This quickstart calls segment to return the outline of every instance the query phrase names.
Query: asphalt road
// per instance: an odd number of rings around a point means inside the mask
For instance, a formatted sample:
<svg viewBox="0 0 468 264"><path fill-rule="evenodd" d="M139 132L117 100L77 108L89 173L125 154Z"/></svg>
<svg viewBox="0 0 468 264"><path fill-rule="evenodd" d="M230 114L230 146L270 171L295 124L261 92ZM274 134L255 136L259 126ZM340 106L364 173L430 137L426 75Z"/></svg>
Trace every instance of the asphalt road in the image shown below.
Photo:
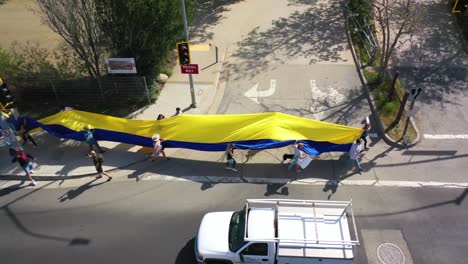
<svg viewBox="0 0 468 264"><path fill-rule="evenodd" d="M468 204L464 199L468 190L458 189L371 187L339 187L333 195L330 186L315 186L293 185L287 186L256 184L219 184L207 187L195 182L161 181L126 181L101 184L93 181L74 188L26 189L4 189L0 191L0 234L0 254L2 263L139 263L193 263L193 240L202 217L206 212L222 210L234 210L242 207L246 198L280 197L284 198L352 200L361 242L357 263L374 263L376 247L385 241L395 243L416 263L436 264L445 263L466 263Z"/></svg>

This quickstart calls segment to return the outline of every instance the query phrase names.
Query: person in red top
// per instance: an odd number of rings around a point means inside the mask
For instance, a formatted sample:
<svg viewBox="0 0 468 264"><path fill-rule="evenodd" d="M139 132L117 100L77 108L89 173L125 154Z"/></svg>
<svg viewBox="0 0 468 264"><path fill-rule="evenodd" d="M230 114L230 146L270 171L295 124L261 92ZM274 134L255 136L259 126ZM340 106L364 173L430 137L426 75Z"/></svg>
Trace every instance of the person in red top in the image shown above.
<svg viewBox="0 0 468 264"><path fill-rule="evenodd" d="M35 158L29 154L25 153L21 148L17 147L16 149L16 153L12 160L12 163L17 162L18 162L25 172L27 177L28 177L31 182L31 184L35 186L37 183L33 179L31 175L32 174L34 173L33 166L33 160L37 160Z"/></svg>

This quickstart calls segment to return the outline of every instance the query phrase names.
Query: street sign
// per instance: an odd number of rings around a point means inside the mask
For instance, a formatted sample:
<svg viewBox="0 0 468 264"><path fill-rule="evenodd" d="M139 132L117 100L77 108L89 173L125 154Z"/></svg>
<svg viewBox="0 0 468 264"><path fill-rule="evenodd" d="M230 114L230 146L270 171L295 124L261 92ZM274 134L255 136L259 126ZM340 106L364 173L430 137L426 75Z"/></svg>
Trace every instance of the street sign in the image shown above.
<svg viewBox="0 0 468 264"><path fill-rule="evenodd" d="M181 70L182 74L199 74L198 65L199 64L188 64L186 65L181 65Z"/></svg>

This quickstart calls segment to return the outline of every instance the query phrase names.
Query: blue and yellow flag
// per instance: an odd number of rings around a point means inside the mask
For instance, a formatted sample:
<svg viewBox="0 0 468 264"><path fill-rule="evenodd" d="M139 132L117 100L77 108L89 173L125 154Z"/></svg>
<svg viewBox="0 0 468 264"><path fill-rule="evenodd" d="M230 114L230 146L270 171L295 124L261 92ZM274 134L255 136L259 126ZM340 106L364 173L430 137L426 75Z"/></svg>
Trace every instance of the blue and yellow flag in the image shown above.
<svg viewBox="0 0 468 264"><path fill-rule="evenodd" d="M258 150L283 147L289 145L298 140L304 144L306 153L313 156L332 151L349 151L350 144L361 136L363 129L303 118L276 112L249 114L215 115L193 115L185 114L161 120L133 120L74 110L68 110L37 121L27 116L28 129L39 127L58 137L84 141L83 128L87 125L91 126L97 139L124 143L148 147L152 147L152 135L158 133L164 141L163 145L167 148L184 148L205 151L224 151L228 143L233 143L236 148Z"/></svg>

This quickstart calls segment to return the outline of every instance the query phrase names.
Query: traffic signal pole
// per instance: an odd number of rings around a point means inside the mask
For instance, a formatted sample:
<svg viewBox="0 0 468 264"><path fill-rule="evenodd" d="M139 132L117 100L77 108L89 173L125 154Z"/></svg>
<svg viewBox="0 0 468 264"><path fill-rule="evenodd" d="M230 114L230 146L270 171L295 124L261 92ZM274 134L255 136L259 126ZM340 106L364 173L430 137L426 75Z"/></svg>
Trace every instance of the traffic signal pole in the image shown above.
<svg viewBox="0 0 468 264"><path fill-rule="evenodd" d="M181 0L181 4L184 27L185 39L188 43L189 41L189 36L187 22L185 4L185 0ZM193 78L192 74L189 74L189 79L191 98L191 102L192 100L191 106L192 108L196 108L196 104L194 87Z"/></svg>

